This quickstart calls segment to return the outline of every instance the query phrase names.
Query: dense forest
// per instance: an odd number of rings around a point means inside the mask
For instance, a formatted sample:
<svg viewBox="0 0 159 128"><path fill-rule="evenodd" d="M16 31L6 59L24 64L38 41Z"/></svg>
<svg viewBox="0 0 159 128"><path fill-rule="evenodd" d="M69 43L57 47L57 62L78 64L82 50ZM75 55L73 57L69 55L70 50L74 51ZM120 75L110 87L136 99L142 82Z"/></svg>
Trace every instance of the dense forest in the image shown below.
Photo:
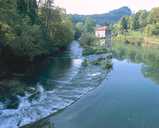
<svg viewBox="0 0 159 128"><path fill-rule="evenodd" d="M157 8L153 8L151 11L141 10L131 16L126 16L122 17L120 21L115 24L113 28L114 32L114 33L119 34L125 32L138 32L138 34L142 34L142 36L159 36L159 7L155 7Z"/></svg>
<svg viewBox="0 0 159 128"><path fill-rule="evenodd" d="M49 55L62 48L65 48L72 39L73 37L73 30L72 23L70 17L67 16L65 10L54 6L54 4L52 0L39 1L35 0L0 0L0 46L1 56L10 57L18 57L25 58L29 60L33 60L34 58L38 56Z"/></svg>

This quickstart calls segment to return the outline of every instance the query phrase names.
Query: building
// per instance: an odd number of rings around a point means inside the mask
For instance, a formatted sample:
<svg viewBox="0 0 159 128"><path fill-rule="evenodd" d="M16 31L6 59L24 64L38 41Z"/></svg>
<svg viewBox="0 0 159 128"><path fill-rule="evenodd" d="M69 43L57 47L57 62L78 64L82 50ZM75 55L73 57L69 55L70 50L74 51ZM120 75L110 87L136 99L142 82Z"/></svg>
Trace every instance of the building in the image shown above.
<svg viewBox="0 0 159 128"><path fill-rule="evenodd" d="M97 27L95 31L95 34L97 38L105 38L107 30L107 27L105 26L100 26L102 27Z"/></svg>

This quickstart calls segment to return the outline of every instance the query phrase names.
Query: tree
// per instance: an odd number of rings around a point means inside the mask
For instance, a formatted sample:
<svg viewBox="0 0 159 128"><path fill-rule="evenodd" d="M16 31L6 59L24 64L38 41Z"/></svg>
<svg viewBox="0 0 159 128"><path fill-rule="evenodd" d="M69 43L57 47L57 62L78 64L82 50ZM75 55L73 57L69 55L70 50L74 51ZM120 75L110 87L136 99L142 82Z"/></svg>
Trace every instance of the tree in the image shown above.
<svg viewBox="0 0 159 128"><path fill-rule="evenodd" d="M153 8L150 12L148 18L148 22L151 24L157 24L155 23L159 22L159 7L155 8Z"/></svg>
<svg viewBox="0 0 159 128"><path fill-rule="evenodd" d="M74 36L76 40L78 40L83 32L84 32L84 26L83 22L77 22L75 25L75 36Z"/></svg>
<svg viewBox="0 0 159 128"><path fill-rule="evenodd" d="M70 41L72 40L73 34L73 28L71 20L66 14L65 10L54 6L53 4L53 0L47 0L43 1L44 3L39 6L37 5L39 5L36 0L0 0L0 45L4 45L3 49L7 49L8 50L3 50L5 55L6 54L11 53L18 57L20 56L26 58L30 58L28 59L33 60L36 56L47 55L53 52L54 51L67 46Z"/></svg>
<svg viewBox="0 0 159 128"><path fill-rule="evenodd" d="M156 36L159 35L159 23L155 24L150 24L146 26L144 31L145 35L149 36L156 35Z"/></svg>
<svg viewBox="0 0 159 128"><path fill-rule="evenodd" d="M84 26L83 22L79 22L75 24L75 29L76 31L81 33L84 32Z"/></svg>
<svg viewBox="0 0 159 128"><path fill-rule="evenodd" d="M120 26L122 31L124 32L128 30L128 17L123 17L120 22Z"/></svg>
<svg viewBox="0 0 159 128"><path fill-rule="evenodd" d="M26 0L17 0L17 9L18 13L25 15L27 12L27 5Z"/></svg>
<svg viewBox="0 0 159 128"><path fill-rule="evenodd" d="M94 33L95 23L90 17L87 17L84 22L85 33L86 32Z"/></svg>
<svg viewBox="0 0 159 128"><path fill-rule="evenodd" d="M137 13L139 14L139 18L138 21L139 19L139 24L140 28L142 28L146 26L148 22L147 20L148 14L149 13L145 10L141 10Z"/></svg>
<svg viewBox="0 0 159 128"><path fill-rule="evenodd" d="M31 19L32 23L36 23L35 22L37 18L37 8L38 10L37 1L35 0L17 0L17 9L18 13L24 17L25 16L29 16Z"/></svg>
<svg viewBox="0 0 159 128"><path fill-rule="evenodd" d="M138 14L134 14L131 19L131 30L138 30L140 25L139 20L139 15Z"/></svg>
<svg viewBox="0 0 159 128"><path fill-rule="evenodd" d="M80 42L83 47L88 48L92 46L95 46L97 42L97 38L93 35L95 34L89 33L83 33L80 39Z"/></svg>
<svg viewBox="0 0 159 128"><path fill-rule="evenodd" d="M32 21L32 23L35 23L37 18L39 17L37 17L38 13L37 15L38 9L37 1L35 0L28 0L28 14L30 17Z"/></svg>
<svg viewBox="0 0 159 128"><path fill-rule="evenodd" d="M150 11L143 10L139 10L136 14L132 14L134 15L128 17L124 17L118 22L113 26L113 30L116 34L116 32L120 32L122 29L122 33L123 31L127 31L129 29L131 31L136 31L143 32L145 35L150 36L154 36L152 35L158 36L159 34L159 7L155 8L154 8Z"/></svg>

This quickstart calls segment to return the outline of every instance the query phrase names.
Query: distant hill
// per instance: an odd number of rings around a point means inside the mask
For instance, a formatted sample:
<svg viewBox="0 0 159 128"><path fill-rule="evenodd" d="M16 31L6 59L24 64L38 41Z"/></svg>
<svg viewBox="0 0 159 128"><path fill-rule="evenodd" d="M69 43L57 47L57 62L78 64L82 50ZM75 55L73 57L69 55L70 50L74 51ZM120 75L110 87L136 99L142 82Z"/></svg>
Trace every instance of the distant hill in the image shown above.
<svg viewBox="0 0 159 128"><path fill-rule="evenodd" d="M119 20L120 20L121 17L126 16L130 16L132 13L131 9L127 7L121 7L121 8L113 10L107 13L102 14L86 15L79 15L77 14L71 15L73 22L76 22L74 23L81 21L85 21L83 20L87 17L91 17L96 23L96 24L100 24L101 25L107 23L113 23Z"/></svg>

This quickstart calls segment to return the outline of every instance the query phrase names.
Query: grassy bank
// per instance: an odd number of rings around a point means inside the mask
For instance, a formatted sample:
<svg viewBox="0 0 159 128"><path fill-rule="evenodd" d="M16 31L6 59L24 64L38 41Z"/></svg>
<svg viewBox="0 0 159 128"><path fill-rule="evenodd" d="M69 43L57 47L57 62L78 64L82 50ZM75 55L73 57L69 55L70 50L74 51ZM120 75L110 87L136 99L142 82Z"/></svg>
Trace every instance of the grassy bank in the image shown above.
<svg viewBox="0 0 159 128"><path fill-rule="evenodd" d="M152 44L157 45L159 45L159 36L147 36L142 33L138 31L134 32L136 31L130 31L132 32L128 32L124 34L118 34L117 36L113 36L113 40L116 41L123 41L121 42L126 41L127 43L138 44L143 44L141 43L145 44L149 44L152 45L150 44L154 45Z"/></svg>

